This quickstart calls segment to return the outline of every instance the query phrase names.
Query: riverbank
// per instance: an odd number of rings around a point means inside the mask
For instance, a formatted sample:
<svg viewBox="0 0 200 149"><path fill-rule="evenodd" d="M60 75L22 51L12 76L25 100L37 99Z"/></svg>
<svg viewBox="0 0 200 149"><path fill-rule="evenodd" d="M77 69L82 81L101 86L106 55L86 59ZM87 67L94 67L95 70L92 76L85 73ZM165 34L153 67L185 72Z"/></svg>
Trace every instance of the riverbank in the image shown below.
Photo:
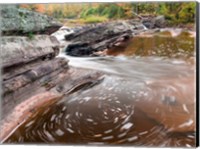
<svg viewBox="0 0 200 149"><path fill-rule="evenodd" d="M182 30L160 29L162 28L148 29L142 23L131 20L118 21L73 28L64 27L59 30L61 24L55 22L49 18L40 14L27 12L28 17L37 15L50 21L45 28L26 30L26 28L30 24L29 20L23 29L24 35L20 30L12 35L12 30L4 27L6 29L3 36L3 48L5 51L3 58L3 92L1 126L1 142L10 143L16 142L21 143L33 142L60 143L94 144L98 142L102 144L132 144L138 146L142 145L153 146L161 146L165 144L167 146L194 146L195 123L194 110L195 101L194 98L194 82L195 78L194 74L195 64L194 42L195 36L194 32L185 32ZM21 11L15 8L16 16L20 17ZM8 15L3 15L7 19L13 18ZM33 30L33 36L26 36ZM58 39L56 30L61 33ZM180 144L173 143L182 140Z"/></svg>
<svg viewBox="0 0 200 149"><path fill-rule="evenodd" d="M95 84L95 82L99 80L103 73L102 73L95 71L86 69L82 69L72 68L70 67L65 76L67 75L67 79L66 77L61 79L62 83L61 84L57 84L55 88L52 88L48 90L42 89L41 88L37 89L37 92L32 93L32 95L33 96L29 95L30 98L23 98L20 103L16 103L16 104L12 106L12 110L4 109L7 108L11 109L10 108L5 106L2 110L4 115L4 117L1 121L0 129L1 133L0 138L2 144L18 127L35 115L42 109L46 108L57 102L62 99L62 97L68 94L72 93L90 86L94 84ZM11 107L12 103L10 106Z"/></svg>
<svg viewBox="0 0 200 149"><path fill-rule="evenodd" d="M99 74L92 71L80 70L73 68L69 69L67 59L55 58L59 51L59 41L54 37L49 35L61 27L60 23L55 21L54 19L38 13L26 10L22 10L13 6L6 6L1 10L3 24L2 29L2 48L5 52L2 53L2 62L3 72L2 76L3 80L2 84L3 92L2 90L1 115L1 140L3 140L22 122L29 116L32 114L29 110L36 108L38 108L47 102L58 98L57 93L59 97L61 93L76 90L79 86L83 87L92 85L98 80ZM13 24L13 20L20 21L22 18L24 23ZM41 93L49 92L50 90L54 91L46 94L51 96L48 98ZM66 88L62 85L66 82ZM16 117L14 121L12 120L14 115ZM36 23L39 19L40 24ZM22 107L21 111L18 110ZM38 20L35 20L36 16ZM37 99L38 97L41 101ZM33 105L29 107L32 103Z"/></svg>

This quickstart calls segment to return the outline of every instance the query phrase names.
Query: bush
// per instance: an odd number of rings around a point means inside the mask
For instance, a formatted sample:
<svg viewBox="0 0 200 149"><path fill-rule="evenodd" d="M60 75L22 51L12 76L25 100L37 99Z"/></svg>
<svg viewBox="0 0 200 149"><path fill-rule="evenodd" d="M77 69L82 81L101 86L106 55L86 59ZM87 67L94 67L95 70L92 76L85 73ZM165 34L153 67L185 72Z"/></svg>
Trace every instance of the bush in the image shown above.
<svg viewBox="0 0 200 149"><path fill-rule="evenodd" d="M94 8L90 8L82 12L80 16L82 17L80 18L85 18L91 15L95 15L96 11Z"/></svg>
<svg viewBox="0 0 200 149"><path fill-rule="evenodd" d="M90 16L89 16L86 18L84 20L85 23L97 23L104 22L108 20L107 17L103 16L96 16L92 15Z"/></svg>
<svg viewBox="0 0 200 149"><path fill-rule="evenodd" d="M97 7L91 8L83 10L80 16L80 18L84 18L87 19L87 17L96 16L94 17L98 16L96 17L102 16L104 18L114 19L123 18L127 15L125 15L125 9L124 11L123 7L119 6L116 4L101 4ZM90 17L89 20L91 19Z"/></svg>

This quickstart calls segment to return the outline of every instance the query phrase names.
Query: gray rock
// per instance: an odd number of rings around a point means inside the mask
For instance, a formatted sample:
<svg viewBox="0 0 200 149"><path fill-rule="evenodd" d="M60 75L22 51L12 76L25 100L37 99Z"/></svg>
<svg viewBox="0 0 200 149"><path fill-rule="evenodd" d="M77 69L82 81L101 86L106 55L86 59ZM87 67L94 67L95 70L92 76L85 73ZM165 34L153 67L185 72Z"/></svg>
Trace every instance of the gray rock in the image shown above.
<svg viewBox="0 0 200 149"><path fill-rule="evenodd" d="M3 89L3 94L5 94L16 91L17 90L20 88L24 87L25 85L33 83L34 81L39 79L40 78L44 76L47 76L53 72L62 68L64 67L62 66L68 66L68 61L64 59L60 58L55 58L55 59L50 61L44 62L39 65L36 65L36 66L32 68L27 71L15 76L16 77L11 78L8 80L4 81L2 85Z"/></svg>
<svg viewBox="0 0 200 149"><path fill-rule="evenodd" d="M15 5L2 5L1 10L1 30L3 35L16 35L33 33L34 35L35 33L42 34L50 34L58 30L58 29L63 25L52 18L43 14L42 14L24 9L17 8Z"/></svg>
<svg viewBox="0 0 200 149"><path fill-rule="evenodd" d="M10 67L10 66L22 64L30 62L40 58L50 57L54 57L58 54L59 50L59 43L55 37L46 35L34 35L33 39L29 39L28 37L22 36L2 36L1 39L1 47L2 53L1 51L2 60L2 64L3 68Z"/></svg>
<svg viewBox="0 0 200 149"><path fill-rule="evenodd" d="M72 43L68 45L65 49L66 54L73 56L97 56L94 52L102 51L109 48L109 49L117 45L121 45L122 42L127 42L130 37L132 37L133 33L137 31L137 32L141 32L145 30L144 26L141 22L137 22L133 20L128 20L130 21L118 21L106 23L103 23L92 26L88 26L84 27L80 30L75 30L74 33L69 34L65 35L65 40L67 41L71 41Z"/></svg>
<svg viewBox="0 0 200 149"><path fill-rule="evenodd" d="M172 106L177 104L176 98L174 96L170 96L162 95L161 100L163 104L171 105Z"/></svg>
<svg viewBox="0 0 200 149"><path fill-rule="evenodd" d="M155 28L162 28L166 26L166 21L164 16L158 16L154 18L149 17L151 18L145 18L142 22L146 27L150 29Z"/></svg>
<svg viewBox="0 0 200 149"><path fill-rule="evenodd" d="M163 16L158 16L154 19L155 21L155 27L161 28L165 27L166 23L165 17Z"/></svg>

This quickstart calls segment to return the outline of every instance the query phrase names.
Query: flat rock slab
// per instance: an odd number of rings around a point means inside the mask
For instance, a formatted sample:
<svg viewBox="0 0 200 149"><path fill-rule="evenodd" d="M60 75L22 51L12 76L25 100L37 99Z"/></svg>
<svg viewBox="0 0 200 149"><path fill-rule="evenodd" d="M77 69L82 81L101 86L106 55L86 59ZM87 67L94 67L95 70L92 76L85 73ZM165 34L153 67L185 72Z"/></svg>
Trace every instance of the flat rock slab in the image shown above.
<svg viewBox="0 0 200 149"><path fill-rule="evenodd" d="M2 67L4 68L29 62L40 58L44 58L47 56L51 57L55 57L59 52L59 43L57 39L55 37L47 35L36 35L32 38L34 39L31 39L25 36L2 36L1 39L2 60Z"/></svg>

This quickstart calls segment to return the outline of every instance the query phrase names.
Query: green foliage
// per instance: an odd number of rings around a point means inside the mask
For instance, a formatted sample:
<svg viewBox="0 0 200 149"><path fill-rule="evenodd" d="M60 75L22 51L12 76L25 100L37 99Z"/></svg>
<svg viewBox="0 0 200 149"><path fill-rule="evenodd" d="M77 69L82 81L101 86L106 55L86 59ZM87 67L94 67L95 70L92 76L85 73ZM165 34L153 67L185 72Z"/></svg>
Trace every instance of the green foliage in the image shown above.
<svg viewBox="0 0 200 149"><path fill-rule="evenodd" d="M184 24L190 23L194 23L195 9L195 2L171 2L165 3L167 2L163 2L157 3L153 2L151 3L136 3L124 4L120 5L116 3L106 4L108 3L100 4L96 7L90 7L86 9L83 10L81 14L81 18L86 19L87 19L87 17L93 16L92 19L93 20L95 15L96 16L103 16L108 18L109 19L113 19L130 18L134 15L133 14L129 12L133 11L140 15L164 15L167 21L168 21L168 25L177 25L181 23Z"/></svg>
<svg viewBox="0 0 200 149"><path fill-rule="evenodd" d="M189 4L184 6L180 11L179 14L179 18L181 22L185 23L190 22L194 22L195 10L195 3L189 3Z"/></svg>
<svg viewBox="0 0 200 149"><path fill-rule="evenodd" d="M111 4L110 8L107 10L109 10L107 16L108 14L108 18L111 18L109 19L114 18L115 18L117 14L117 10L120 8L118 7L114 4Z"/></svg>
<svg viewBox="0 0 200 149"><path fill-rule="evenodd" d="M105 16L109 17L107 16L109 13L109 8L107 7L105 8L104 9L100 15Z"/></svg>
<svg viewBox="0 0 200 149"><path fill-rule="evenodd" d="M194 23L195 11L195 2L174 2L170 3L163 3L159 5L159 8L158 8L156 13L159 15L161 14L165 16L165 17L168 21L168 23L174 25L172 24L177 25L181 23L185 24L190 23Z"/></svg>
<svg viewBox="0 0 200 149"><path fill-rule="evenodd" d="M90 9L86 9L86 10L82 12L81 16L82 18L86 18L88 16L95 15L96 14L96 10L93 8L88 8Z"/></svg>
<svg viewBox="0 0 200 149"><path fill-rule="evenodd" d="M29 32L27 36L30 40L33 40L35 36L34 35L32 32Z"/></svg>
<svg viewBox="0 0 200 149"><path fill-rule="evenodd" d="M123 18L125 14L125 11L120 7L121 8L117 9L117 18Z"/></svg>
<svg viewBox="0 0 200 149"><path fill-rule="evenodd" d="M97 10L97 13L101 15L103 15L103 11L105 10L105 6L102 4L100 4Z"/></svg>
<svg viewBox="0 0 200 149"><path fill-rule="evenodd" d="M169 12L166 4L159 4L158 8L156 9L156 13L159 14L165 15Z"/></svg>
<svg viewBox="0 0 200 149"><path fill-rule="evenodd" d="M24 8L31 10L36 11L36 10L40 12L45 13L59 19L63 18L64 20L65 18L85 20L87 22L92 22L96 20L98 23L98 20L105 20L105 18L110 19L108 20L119 19L130 19L136 17L135 13L142 16L149 16L149 15L153 16L164 15L169 24L173 25L184 24L189 24L194 23L195 11L196 2L147 2L149 3L143 2L135 2L131 3L80 3L75 4L71 3L63 4L31 4L33 5L24 4L23 7ZM131 12L135 12L134 14ZM94 18L97 17L96 19Z"/></svg>
<svg viewBox="0 0 200 149"><path fill-rule="evenodd" d="M104 18L107 17L109 19L113 19L124 18L125 16L124 10L123 7L118 6L117 4L99 4L99 6L98 7L92 8L93 7L83 10L83 11L80 16L82 18L86 18L92 16L103 16Z"/></svg>
<svg viewBox="0 0 200 149"><path fill-rule="evenodd" d="M88 23L97 23L104 22L108 20L107 17L103 16L97 16L91 15L83 20L85 21L83 22Z"/></svg>

